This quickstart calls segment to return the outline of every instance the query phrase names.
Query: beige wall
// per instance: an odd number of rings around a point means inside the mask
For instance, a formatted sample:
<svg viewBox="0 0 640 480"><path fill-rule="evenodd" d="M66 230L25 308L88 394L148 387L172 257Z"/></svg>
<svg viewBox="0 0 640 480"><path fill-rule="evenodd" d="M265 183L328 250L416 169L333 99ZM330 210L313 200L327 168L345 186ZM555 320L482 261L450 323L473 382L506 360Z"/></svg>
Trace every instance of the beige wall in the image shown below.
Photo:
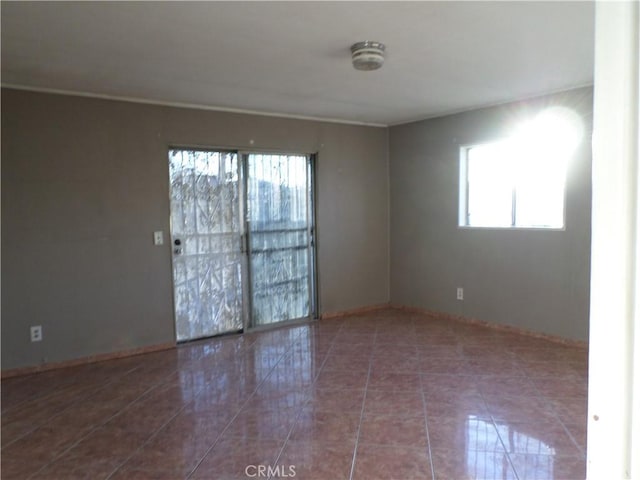
<svg viewBox="0 0 640 480"><path fill-rule="evenodd" d="M168 238L169 208L167 147L171 144L262 149L298 152L317 152L317 209L320 312L327 313L389 302L389 190L387 129L158 106L2 89L2 369L9 369L174 341L170 246L154 247L151 232L162 229ZM43 342L29 342L29 326L43 325Z"/></svg>
<svg viewBox="0 0 640 480"><path fill-rule="evenodd" d="M593 96L591 87L554 95L390 128L391 236L391 297L393 303L440 311L574 339L588 340L591 224L591 143ZM583 118L585 134L569 170L566 193L566 231L525 230L458 229L459 161L459 146L493 141L506 135L516 123L551 105L560 105L573 109ZM456 287L464 287L464 301L456 301Z"/></svg>
<svg viewBox="0 0 640 480"><path fill-rule="evenodd" d="M174 340L170 248L152 246L153 230L169 231L167 147L171 144L318 153L317 172L318 253L320 312L328 313L388 302L442 311L580 340L588 336L590 238L592 89L586 88L538 99L407 124L388 129L148 105L2 89L2 369L28 366L170 342ZM555 103L575 109L584 119L586 135L570 170L566 198L566 231L530 231L468 230L457 229L459 145L493 140L512 127L514 120ZM43 325L44 342L29 343L30 325ZM465 301L455 301L455 287L465 287Z"/></svg>

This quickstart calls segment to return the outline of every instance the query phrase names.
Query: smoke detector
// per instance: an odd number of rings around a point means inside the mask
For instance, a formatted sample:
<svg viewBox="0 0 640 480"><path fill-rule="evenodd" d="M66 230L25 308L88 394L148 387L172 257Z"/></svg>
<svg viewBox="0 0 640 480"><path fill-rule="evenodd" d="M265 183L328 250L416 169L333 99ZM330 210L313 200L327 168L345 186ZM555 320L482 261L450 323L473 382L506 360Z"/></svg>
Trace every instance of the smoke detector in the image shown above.
<svg viewBox="0 0 640 480"><path fill-rule="evenodd" d="M385 45L379 42L371 41L364 41L353 44L351 47L352 57L352 62L355 69L366 71L376 70L382 66L384 62Z"/></svg>

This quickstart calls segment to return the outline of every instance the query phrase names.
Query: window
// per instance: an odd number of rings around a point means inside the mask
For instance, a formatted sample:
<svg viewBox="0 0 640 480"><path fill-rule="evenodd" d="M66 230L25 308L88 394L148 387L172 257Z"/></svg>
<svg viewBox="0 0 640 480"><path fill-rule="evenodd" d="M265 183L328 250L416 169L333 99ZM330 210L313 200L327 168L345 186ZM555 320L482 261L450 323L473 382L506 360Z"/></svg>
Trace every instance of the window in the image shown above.
<svg viewBox="0 0 640 480"><path fill-rule="evenodd" d="M494 142L461 147L460 164L460 211L459 226L468 227L511 228L537 228L564 229L565 193L565 181L568 164L581 138L581 128L579 118L571 111L557 106L544 111L531 121L517 130L513 136Z"/></svg>

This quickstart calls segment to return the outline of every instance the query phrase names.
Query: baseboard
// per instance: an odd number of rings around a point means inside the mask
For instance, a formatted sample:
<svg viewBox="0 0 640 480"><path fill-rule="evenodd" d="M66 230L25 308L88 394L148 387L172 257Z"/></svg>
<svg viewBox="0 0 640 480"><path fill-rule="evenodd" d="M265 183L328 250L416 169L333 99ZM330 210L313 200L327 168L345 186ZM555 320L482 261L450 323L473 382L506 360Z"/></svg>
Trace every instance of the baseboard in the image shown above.
<svg viewBox="0 0 640 480"><path fill-rule="evenodd" d="M368 306L361 307L342 311L323 313L319 316L321 320L340 318L348 316L363 314L368 313L375 311L382 310L390 308L389 302L384 304L380 304Z"/></svg>
<svg viewBox="0 0 640 480"><path fill-rule="evenodd" d="M108 353L78 358L66 361L48 363L40 365L3 370L0 378L4 379L64 368L88 364L138 355L142 354L171 349L176 347L176 343L166 343Z"/></svg>
<svg viewBox="0 0 640 480"><path fill-rule="evenodd" d="M508 332L541 339L560 344L579 348L588 349L588 342L570 339L554 335L534 331L524 328L500 324L458 315L416 307L394 304L389 305L394 309L409 312L441 318L451 321L472 325L480 326L499 331Z"/></svg>
<svg viewBox="0 0 640 480"><path fill-rule="evenodd" d="M341 311L324 313L319 317L323 320L335 319L369 313L390 308L397 310L435 317L466 324L480 326L500 331L508 332L546 340L559 344L586 349L588 348L588 342L569 339L549 334L542 333L515 326L498 324L473 318L427 309L396 304L385 303ZM170 349L176 348L176 344L172 342L109 353L79 358L66 361L49 363L35 366L22 367L0 371L0 378L4 379L64 368L88 364Z"/></svg>

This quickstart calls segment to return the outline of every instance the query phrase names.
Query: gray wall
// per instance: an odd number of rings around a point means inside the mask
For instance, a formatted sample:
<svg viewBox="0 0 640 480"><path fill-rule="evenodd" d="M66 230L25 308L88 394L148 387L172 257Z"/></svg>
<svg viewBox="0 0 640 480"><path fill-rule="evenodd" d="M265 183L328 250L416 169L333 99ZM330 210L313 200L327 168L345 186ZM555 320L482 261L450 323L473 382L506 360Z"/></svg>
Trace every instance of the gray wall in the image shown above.
<svg viewBox="0 0 640 480"><path fill-rule="evenodd" d="M320 311L327 313L389 302L389 193L387 129L147 105L2 89L2 369L6 369L76 358L174 341L170 247L167 241L163 247L152 246L152 231L163 230L168 238L169 224L167 148L170 144L279 150L297 152L317 152L317 214ZM43 325L43 342L29 343L30 325Z"/></svg>
<svg viewBox="0 0 640 480"><path fill-rule="evenodd" d="M588 326L590 245L592 88L584 88L538 99L468 112L390 128L391 236L391 298L393 303L445 312L580 340L588 340ZM569 171L566 198L566 231L472 229L458 229L459 146L501 139L520 120L550 105L562 105L573 109L583 117L586 133ZM456 301L457 286L464 287L464 301Z"/></svg>

